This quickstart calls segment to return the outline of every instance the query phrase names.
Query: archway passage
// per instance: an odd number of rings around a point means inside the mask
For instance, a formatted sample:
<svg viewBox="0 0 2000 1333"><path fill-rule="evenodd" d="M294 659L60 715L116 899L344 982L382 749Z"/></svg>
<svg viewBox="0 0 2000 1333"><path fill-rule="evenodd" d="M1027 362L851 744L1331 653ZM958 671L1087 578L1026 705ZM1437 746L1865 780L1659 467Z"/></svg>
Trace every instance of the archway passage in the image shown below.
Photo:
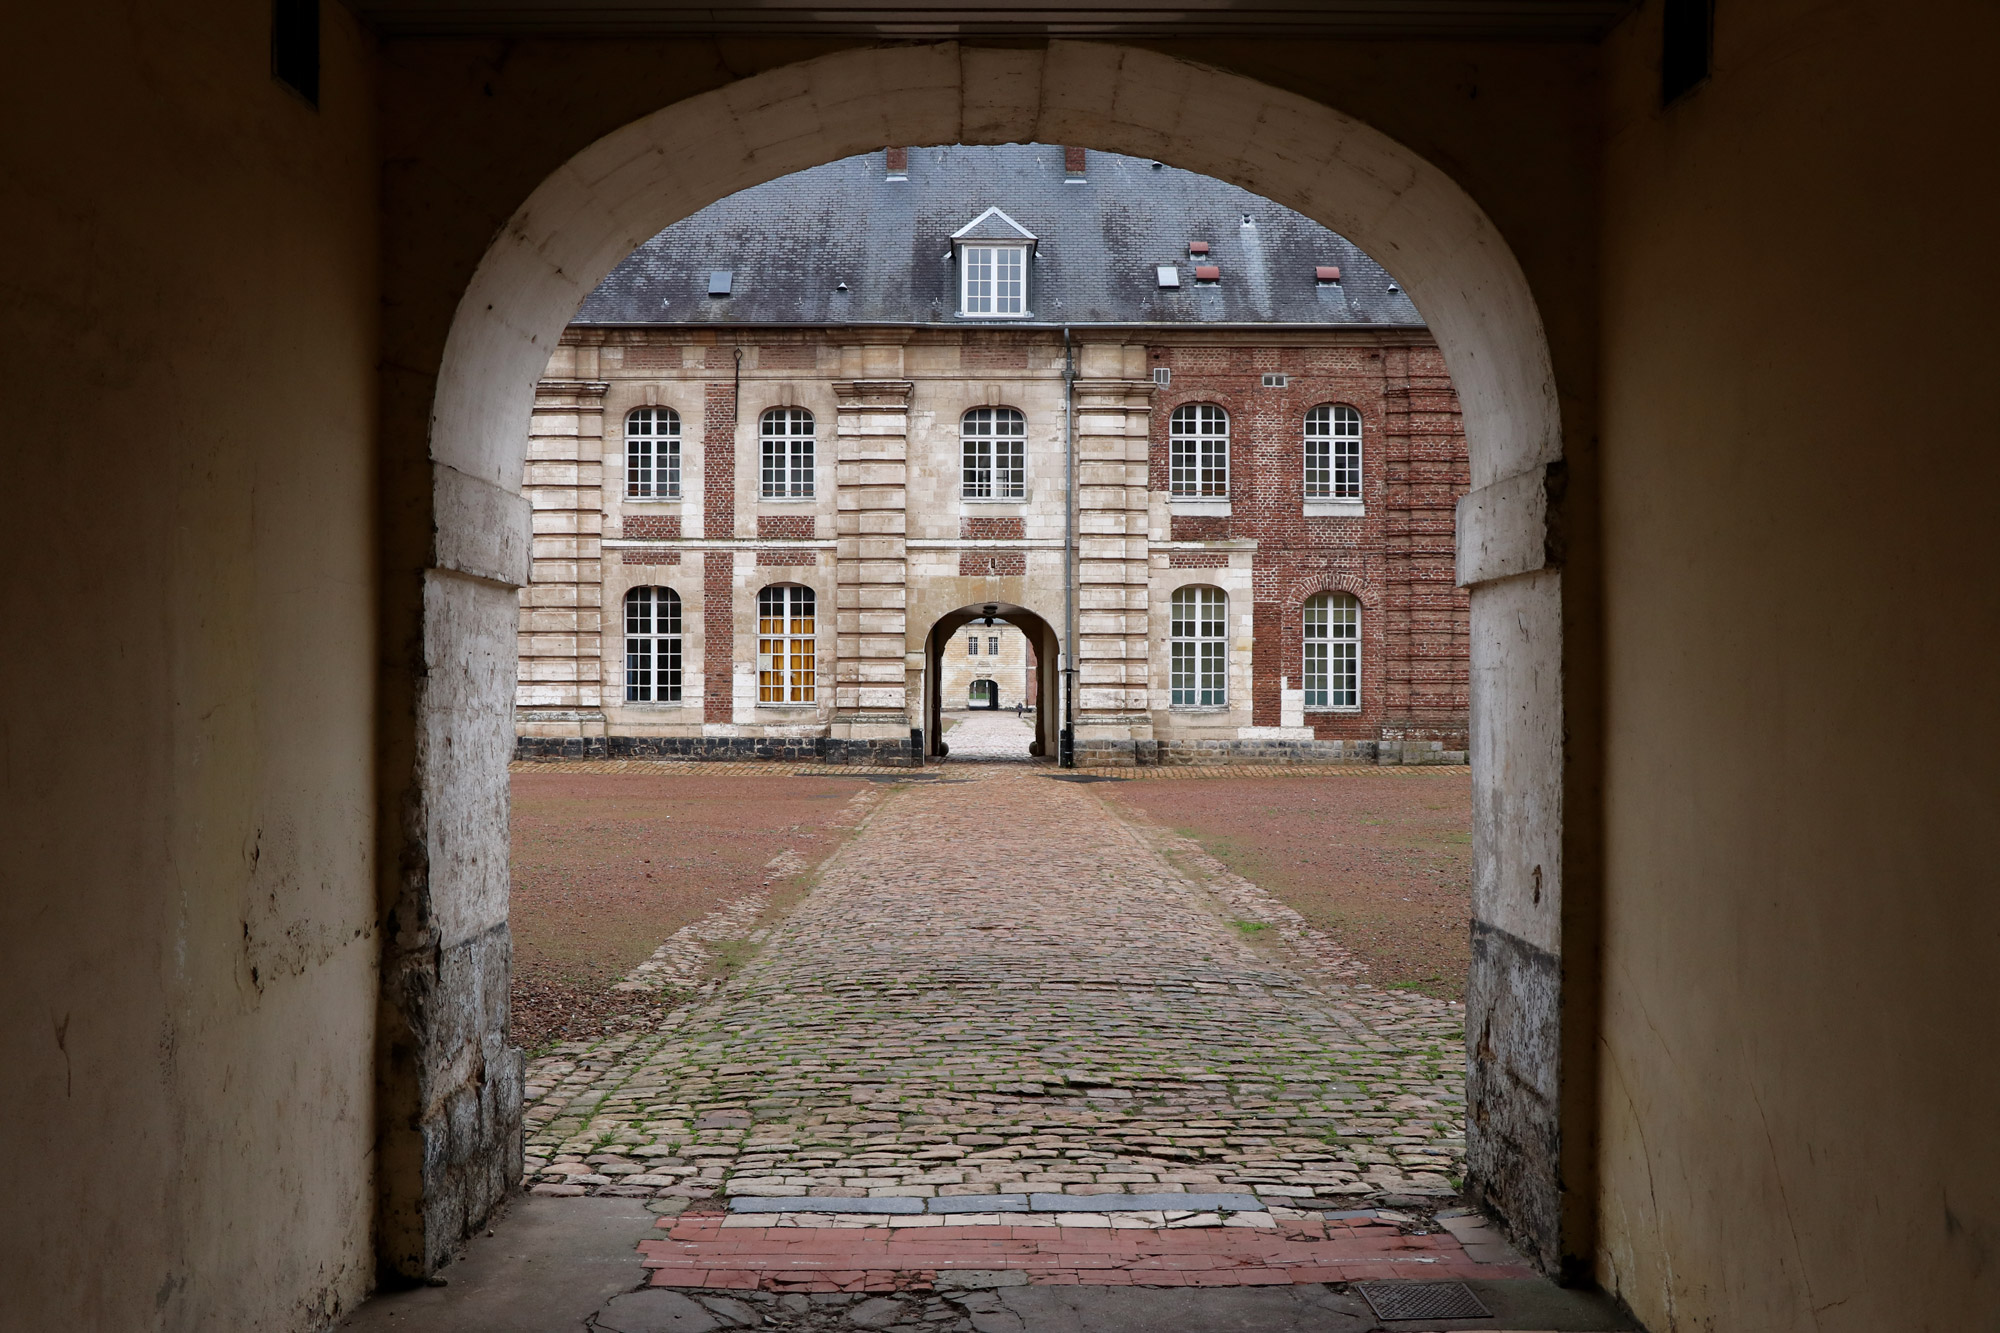
<svg viewBox="0 0 2000 1333"><path fill-rule="evenodd" d="M1030 735L1023 758L1054 759L1058 751L1061 716L1058 665L1059 637L1054 626L1037 613L1012 603L990 602L961 607L938 618L925 639L923 756L927 761L950 756L945 716L948 711L1007 710L1017 699L1025 705L1024 724ZM962 698L948 686L948 653L964 629L1012 627L1026 639L1026 668L1003 681L983 668L968 684L987 688L966 691Z"/></svg>
<svg viewBox="0 0 2000 1333"><path fill-rule="evenodd" d="M1324 104L1157 52L1061 40L1029 51L922 44L836 53L687 99L607 134L543 180L484 253L440 345L435 397L420 404L400 390L384 415L392 439L428 441L429 503L387 540L391 551L422 556L387 572L386 641L422 646L407 664L410 696L384 699L386 765L405 765L383 799L410 812L389 893L398 917L437 925L385 957L381 1249L390 1268L431 1272L503 1192L520 1122L505 1050L505 1004L483 981L506 973L505 780L509 672L492 659L516 634L530 539L519 489L531 397L550 348L589 290L643 239L722 196L797 169L886 144L1056 142L1153 157L1251 189L1334 229L1382 261L1426 314L1461 400L1474 491L1460 505L1458 584L1470 588L1477 874L1471 1078L1473 1191L1509 1219L1545 1268L1584 1244L1590 1162L1565 1125L1594 1115L1589 1042L1565 1042L1564 1023L1591 1021L1587 1004L1565 1004L1566 987L1591 983L1564 955L1565 791L1563 636L1561 428L1558 397L1539 311L1514 255L1471 195L1419 154ZM1082 364L1104 386L1078 397L1078 494L1115 500L1101 520L1079 525L1075 561L1084 573L1125 557L1124 537L1146 531L1141 446L1115 430L1091 437L1143 378L1119 366ZM1131 749L1149 734L1145 688L1124 670L1146 631L1128 616L1113 581L1101 602L1079 606L1073 736L1079 751ZM842 688L836 735L905 744L913 712L909 673L887 662ZM899 384L874 378L868 348L857 347L851 370L857 424L893 416ZM889 650L912 629L899 602L854 607L852 633ZM855 561L904 558L900 527L843 529ZM907 460L864 431L851 462L900 487ZM461 1132L448 1109L461 1103L491 1110ZM1055 708L1038 709L1044 752L1054 749Z"/></svg>

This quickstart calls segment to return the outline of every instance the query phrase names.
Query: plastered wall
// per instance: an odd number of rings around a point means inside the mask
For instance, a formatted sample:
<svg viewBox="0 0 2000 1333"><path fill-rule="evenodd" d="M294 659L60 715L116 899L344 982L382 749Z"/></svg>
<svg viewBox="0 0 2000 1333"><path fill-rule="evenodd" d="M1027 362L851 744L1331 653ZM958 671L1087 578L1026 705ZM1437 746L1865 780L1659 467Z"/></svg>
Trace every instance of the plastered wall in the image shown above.
<svg viewBox="0 0 2000 1333"><path fill-rule="evenodd" d="M315 111L269 78L267 3L12 8L0 54L5 216L0 219L0 370L8 548L19 563L0 585L0 848L0 1124L12 1168L0 1223L0 1327L11 1329L248 1330L317 1328L369 1286L375 980L373 754L375 675L372 442L376 399L376 163L362 39L339 5L326 6L321 110Z"/></svg>
<svg viewBox="0 0 2000 1333"><path fill-rule="evenodd" d="M1993 299L2000 286L1992 208L2000 180L1990 54L2000 47L2000 16L1984 4L1819 5L1718 3L1713 81L1662 114L1657 103L1658 3L1643 9L1609 44L1603 317L1603 440L1607 691L1606 864L1600 1276L1657 1331L1837 1332L2000 1329L2000 1062L1994 1058L1994 979L2000 975L2000 879L1992 851L2000 746L1993 692L2000 617L1993 560L2000 519Z"/></svg>

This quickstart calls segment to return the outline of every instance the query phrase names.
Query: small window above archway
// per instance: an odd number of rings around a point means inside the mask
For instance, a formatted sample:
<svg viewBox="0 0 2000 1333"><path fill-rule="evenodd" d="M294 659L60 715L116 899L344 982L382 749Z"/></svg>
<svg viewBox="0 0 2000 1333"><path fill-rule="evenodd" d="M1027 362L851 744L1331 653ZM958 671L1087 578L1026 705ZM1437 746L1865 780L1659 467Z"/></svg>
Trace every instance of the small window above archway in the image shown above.
<svg viewBox="0 0 2000 1333"><path fill-rule="evenodd" d="M959 314L974 318L1027 318L1027 284L1029 259L1039 239L997 207L991 207L953 235L952 241L959 271Z"/></svg>

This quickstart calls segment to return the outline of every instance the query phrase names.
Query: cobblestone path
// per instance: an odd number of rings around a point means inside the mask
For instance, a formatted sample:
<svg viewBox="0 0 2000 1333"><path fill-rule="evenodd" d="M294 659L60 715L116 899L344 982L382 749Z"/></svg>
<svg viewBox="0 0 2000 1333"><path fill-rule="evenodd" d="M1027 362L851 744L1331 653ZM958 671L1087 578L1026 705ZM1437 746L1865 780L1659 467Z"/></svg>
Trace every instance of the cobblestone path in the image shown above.
<svg viewBox="0 0 2000 1333"><path fill-rule="evenodd" d="M1024 766L952 766L949 779L892 787L793 913L768 933L758 954L731 979L653 1029L555 1050L528 1070L528 1179L538 1192L648 1194L663 1212L708 1196L942 1196L1030 1191L1086 1193L1248 1192L1287 1208L1360 1206L1403 1194L1450 1196L1463 1165L1461 1007L1347 980L1260 923L1251 884L1217 897L1183 876L1160 852L1158 831L1131 828L1087 787Z"/></svg>
<svg viewBox="0 0 2000 1333"><path fill-rule="evenodd" d="M975 710L953 715L958 722L946 735L950 758L955 761L980 760L1028 759L1030 745L1034 737L1031 724L1008 710Z"/></svg>

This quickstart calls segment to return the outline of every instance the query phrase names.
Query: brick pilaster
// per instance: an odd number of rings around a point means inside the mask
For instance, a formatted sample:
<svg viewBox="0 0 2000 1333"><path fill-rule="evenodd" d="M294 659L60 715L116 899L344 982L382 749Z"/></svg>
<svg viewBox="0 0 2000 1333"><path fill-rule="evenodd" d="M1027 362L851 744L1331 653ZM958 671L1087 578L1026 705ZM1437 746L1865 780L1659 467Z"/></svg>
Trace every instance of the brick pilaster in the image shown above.
<svg viewBox="0 0 2000 1333"><path fill-rule="evenodd" d="M705 723L729 723L733 720L734 648L734 575L735 553L731 551L709 551L704 554L702 623L704 635L703 672L704 685L703 716Z"/></svg>
<svg viewBox="0 0 2000 1333"><path fill-rule="evenodd" d="M734 552L710 551L704 554L703 595L703 715L705 723L731 723L734 709ZM737 400L733 382L709 382L705 388L703 471L703 536L714 540L735 537L735 495L737 440Z"/></svg>

